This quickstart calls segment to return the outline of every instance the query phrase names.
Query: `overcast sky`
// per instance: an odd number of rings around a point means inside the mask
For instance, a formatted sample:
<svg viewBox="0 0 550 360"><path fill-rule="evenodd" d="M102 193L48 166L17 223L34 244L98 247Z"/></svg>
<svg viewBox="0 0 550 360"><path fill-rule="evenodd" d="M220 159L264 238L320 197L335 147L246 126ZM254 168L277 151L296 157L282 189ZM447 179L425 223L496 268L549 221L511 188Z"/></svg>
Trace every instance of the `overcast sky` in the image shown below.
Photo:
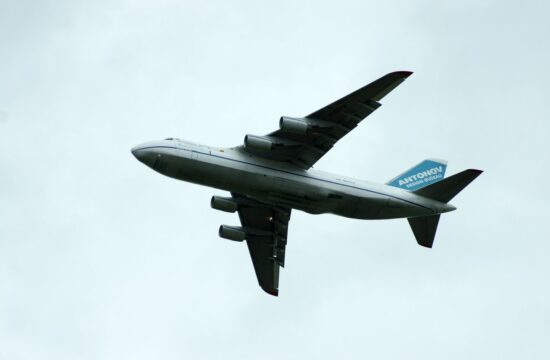
<svg viewBox="0 0 550 360"><path fill-rule="evenodd" d="M56 1L0 0L0 359L389 359L542 359L550 357L550 274L549 169L550 5L544 1L241 1ZM433 250L418 247L406 221L359 221L328 215L315 216L293 211L279 298L268 296L258 287L246 245L220 239L216 234L220 223L238 225L238 216L209 209L210 196L224 192L165 178L137 161L128 150L137 143L172 136L211 145L238 146L246 133L262 135L276 129L280 115L303 116L393 70L410 70L416 73L382 101L384 105L336 146L315 168L382 183L423 159L433 157L449 160L448 175L472 167L486 172L452 202L459 210L442 217Z"/></svg>

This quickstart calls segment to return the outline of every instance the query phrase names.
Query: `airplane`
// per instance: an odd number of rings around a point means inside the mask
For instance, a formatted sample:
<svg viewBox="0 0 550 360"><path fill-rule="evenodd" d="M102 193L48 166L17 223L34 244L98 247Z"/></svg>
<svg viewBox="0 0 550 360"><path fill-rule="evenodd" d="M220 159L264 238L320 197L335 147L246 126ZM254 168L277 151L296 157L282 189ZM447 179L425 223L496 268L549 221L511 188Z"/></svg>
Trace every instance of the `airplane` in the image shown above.
<svg viewBox="0 0 550 360"><path fill-rule="evenodd" d="M413 73L408 71L396 71L388 74L350 94L302 118L282 116L279 121L279 129L264 136L246 134L242 145L229 148L208 146L173 138L143 143L132 148L131 152L141 162L165 176L230 192L228 197L212 196L210 204L213 209L238 214L241 226L220 225L218 233L221 238L241 242L246 241L259 285L268 294L278 297L280 267L284 267L289 220L293 209L313 214L329 213L355 219L384 219L407 218L418 244L428 248L432 247L441 214L455 210L449 201L483 172L481 170L469 169L444 179L447 162L435 159L427 159L384 184L378 184L314 170L312 166L341 139L381 105L379 101Z"/></svg>

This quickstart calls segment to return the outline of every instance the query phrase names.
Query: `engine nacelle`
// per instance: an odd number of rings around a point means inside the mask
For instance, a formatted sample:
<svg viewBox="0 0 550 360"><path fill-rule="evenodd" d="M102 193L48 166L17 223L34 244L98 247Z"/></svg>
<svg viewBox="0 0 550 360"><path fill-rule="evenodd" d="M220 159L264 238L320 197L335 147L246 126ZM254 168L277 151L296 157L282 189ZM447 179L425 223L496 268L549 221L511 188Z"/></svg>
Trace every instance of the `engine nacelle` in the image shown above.
<svg viewBox="0 0 550 360"><path fill-rule="evenodd" d="M246 135L244 139L244 146L248 149L254 150L257 151L269 151L273 149L274 145L272 141L264 137L252 135Z"/></svg>
<svg viewBox="0 0 550 360"><path fill-rule="evenodd" d="M280 118L279 126L281 131L289 133L302 134L306 133L310 127L309 123L305 119L299 118L293 118L284 116Z"/></svg>
<svg viewBox="0 0 550 360"><path fill-rule="evenodd" d="M231 198L217 196L213 196L211 199L211 208L222 211L227 212L234 213L238 208L238 204Z"/></svg>
<svg viewBox="0 0 550 360"><path fill-rule="evenodd" d="M222 238L234 241L238 241L240 242L246 239L246 233L242 227L231 226L225 225L221 225L219 229L219 236Z"/></svg>

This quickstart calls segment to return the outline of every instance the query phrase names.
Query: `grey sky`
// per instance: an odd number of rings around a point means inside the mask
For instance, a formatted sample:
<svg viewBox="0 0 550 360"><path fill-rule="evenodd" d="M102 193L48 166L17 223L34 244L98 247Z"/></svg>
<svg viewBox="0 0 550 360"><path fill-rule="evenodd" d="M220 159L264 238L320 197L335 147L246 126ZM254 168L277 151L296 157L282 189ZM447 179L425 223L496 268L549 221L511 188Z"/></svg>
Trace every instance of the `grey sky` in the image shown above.
<svg viewBox="0 0 550 360"><path fill-rule="evenodd" d="M542 1L341 1L335 2L303 1L19 1L0 1L0 359L337 359L541 359L550 356L549 226L546 201L550 199L548 162L550 59L548 4ZM134 159L128 149L139 142L173 136L223 147L239 144L246 133L263 134L275 129L280 115L298 116L307 114L392 70L411 70L416 73L383 101L384 105L319 162L315 168L381 182L429 156L449 160L449 174L471 167L487 171L453 201L459 211L442 216L434 250L419 248L405 220L373 222L293 212L279 299L266 295L258 288L246 246L217 238L218 224L238 224L238 217L209 209L210 195L224 192L163 178Z"/></svg>

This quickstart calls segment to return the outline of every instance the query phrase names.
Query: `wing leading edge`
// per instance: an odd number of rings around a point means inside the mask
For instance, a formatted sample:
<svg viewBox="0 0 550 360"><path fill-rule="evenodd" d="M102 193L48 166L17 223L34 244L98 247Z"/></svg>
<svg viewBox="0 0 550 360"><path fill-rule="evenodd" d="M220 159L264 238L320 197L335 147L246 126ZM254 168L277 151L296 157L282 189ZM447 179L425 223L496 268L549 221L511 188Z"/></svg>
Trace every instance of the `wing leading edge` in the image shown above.
<svg viewBox="0 0 550 360"><path fill-rule="evenodd" d="M232 193L232 197L240 204L237 211L243 228L247 230L246 242L249 250L254 268L260 286L265 292L278 297L279 277L280 267L284 267L285 255L285 250L287 241L288 223L290 219L291 209L276 207L253 200L243 195Z"/></svg>
<svg viewBox="0 0 550 360"><path fill-rule="evenodd" d="M262 137L271 144L269 150L244 147L245 150L258 156L280 161L289 162L305 170L312 166L333 147L335 143L356 127L361 121L381 106L379 101L413 73L408 71L400 71L390 73L338 100L308 115L304 118L296 118L282 117L280 121L280 129ZM298 127L291 127L292 123Z"/></svg>

